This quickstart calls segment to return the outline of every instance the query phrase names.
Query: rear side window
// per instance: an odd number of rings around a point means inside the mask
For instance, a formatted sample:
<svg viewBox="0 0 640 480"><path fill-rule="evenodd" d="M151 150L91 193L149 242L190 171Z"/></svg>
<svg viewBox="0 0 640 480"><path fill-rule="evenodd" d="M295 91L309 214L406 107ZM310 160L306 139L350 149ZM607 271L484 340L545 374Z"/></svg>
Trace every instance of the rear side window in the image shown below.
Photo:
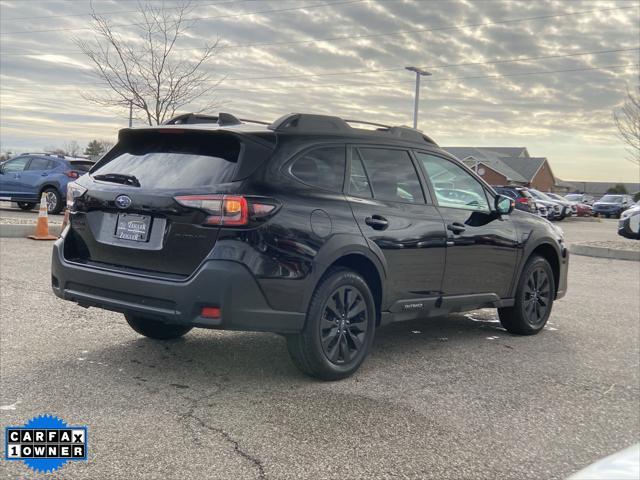
<svg viewBox="0 0 640 480"><path fill-rule="evenodd" d="M332 191L341 192L343 187L345 164L345 146L339 147L328 147L318 148L306 153L294 161L290 170L291 174L304 183L313 186Z"/></svg>
<svg viewBox="0 0 640 480"><path fill-rule="evenodd" d="M97 168L91 172L92 176L108 174L134 175L142 188L161 189L177 189L212 186L217 184L231 182L234 178L241 146L239 141L235 136L227 134L184 132L177 131L168 133L154 131L131 134L123 139L113 151L111 159L105 158L97 164Z"/></svg>
<svg viewBox="0 0 640 480"><path fill-rule="evenodd" d="M403 150L375 148L360 148L359 150L375 199L386 201L409 203L426 203L418 175L408 152Z"/></svg>
<svg viewBox="0 0 640 480"><path fill-rule="evenodd" d="M43 158L33 157L27 169L28 170L46 170L51 169L51 164L52 162L48 159Z"/></svg>

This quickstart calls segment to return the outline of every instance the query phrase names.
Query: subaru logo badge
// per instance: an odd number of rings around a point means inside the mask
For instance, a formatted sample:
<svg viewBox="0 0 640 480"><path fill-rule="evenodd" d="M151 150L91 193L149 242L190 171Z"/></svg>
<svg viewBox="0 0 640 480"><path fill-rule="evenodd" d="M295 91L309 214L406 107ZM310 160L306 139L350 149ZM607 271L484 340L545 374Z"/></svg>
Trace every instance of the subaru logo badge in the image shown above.
<svg viewBox="0 0 640 480"><path fill-rule="evenodd" d="M132 201L127 195L119 195L119 196L115 198L115 204L118 208L122 209L126 209L127 208L131 205Z"/></svg>

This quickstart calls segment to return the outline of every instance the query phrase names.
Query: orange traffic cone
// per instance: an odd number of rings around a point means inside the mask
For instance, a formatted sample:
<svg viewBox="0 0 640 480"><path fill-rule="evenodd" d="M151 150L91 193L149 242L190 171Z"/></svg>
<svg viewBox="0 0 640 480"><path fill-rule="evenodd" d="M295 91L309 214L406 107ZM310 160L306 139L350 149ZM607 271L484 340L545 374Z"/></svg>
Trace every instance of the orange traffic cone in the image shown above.
<svg viewBox="0 0 640 480"><path fill-rule="evenodd" d="M35 235L29 235L28 238L36 240L56 240L57 237L50 235L49 231L48 222L48 216L46 198L44 193L41 198L41 201L38 218L35 231Z"/></svg>

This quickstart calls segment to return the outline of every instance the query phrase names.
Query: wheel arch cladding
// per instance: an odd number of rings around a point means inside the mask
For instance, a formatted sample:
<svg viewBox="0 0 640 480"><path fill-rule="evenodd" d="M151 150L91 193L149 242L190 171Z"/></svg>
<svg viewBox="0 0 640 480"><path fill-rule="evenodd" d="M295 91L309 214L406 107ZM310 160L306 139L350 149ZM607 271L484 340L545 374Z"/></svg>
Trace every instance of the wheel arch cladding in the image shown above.
<svg viewBox="0 0 640 480"><path fill-rule="evenodd" d="M554 278L555 290L554 295L557 295L558 290L559 286L560 276L560 263L558 254L555 248L551 244L547 243L542 243L535 248L530 254L527 259L527 261L535 255L545 258L550 265L553 273Z"/></svg>
<svg viewBox="0 0 640 480"><path fill-rule="evenodd" d="M39 187L39 193L38 197L39 199L46 189L51 188L55 189L61 197L63 201L65 200L62 193L59 185L49 182L44 184Z"/></svg>
<svg viewBox="0 0 640 480"><path fill-rule="evenodd" d="M351 253L341 257L336 260L328 267L327 271L335 267L344 267L361 275L369 287L374 299L376 310L376 326L380 325L380 321L383 293L382 288L382 283L378 269L372 261L364 255L359 253Z"/></svg>

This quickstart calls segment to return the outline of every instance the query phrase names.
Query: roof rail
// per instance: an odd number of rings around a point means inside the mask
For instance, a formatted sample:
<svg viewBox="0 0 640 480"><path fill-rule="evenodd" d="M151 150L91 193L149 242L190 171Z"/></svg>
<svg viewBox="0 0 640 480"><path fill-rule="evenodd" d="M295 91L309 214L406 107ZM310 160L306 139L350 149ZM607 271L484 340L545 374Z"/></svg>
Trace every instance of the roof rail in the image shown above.
<svg viewBox="0 0 640 480"><path fill-rule="evenodd" d="M308 114L292 113L283 116L274 121L268 128L275 131L297 131L315 132L319 131L324 132L339 132L352 129L344 120L339 117L326 115Z"/></svg>
<svg viewBox="0 0 640 480"><path fill-rule="evenodd" d="M221 112L218 116L195 113L189 113L176 116L164 122L163 125L199 124L206 123L216 123L221 126L238 125L242 123L252 123L256 124L269 125L269 122L246 119L240 119L231 114Z"/></svg>
<svg viewBox="0 0 640 480"><path fill-rule="evenodd" d="M383 124L372 122L367 121L353 120L345 119L344 121L348 123L349 125L350 123L368 125L381 127L387 129L391 128L391 126Z"/></svg>
<svg viewBox="0 0 640 480"><path fill-rule="evenodd" d="M337 132L347 133L363 129L354 129L349 123L376 126L380 128L370 132L376 134L384 134L406 140L420 143L424 142L436 145L435 141L419 130L404 126L391 126L374 122L355 120L347 120L334 116L311 114L292 113L281 117L268 126L268 128L275 131L290 132L322 132L326 133Z"/></svg>
<svg viewBox="0 0 640 480"><path fill-rule="evenodd" d="M437 144L431 138L420 131L406 126L393 126L369 121L345 119L335 116L312 114L292 113L283 116L271 123L255 120L238 118L231 114L221 112L217 116L194 113L182 114L165 121L163 125L201 124L206 123L213 123L223 126L239 125L243 123L251 123L265 125L273 131L286 132L316 132L331 133L335 132L352 133L357 130L374 134L384 134L401 139L421 143ZM372 130L354 128L350 124L372 125L379 128Z"/></svg>

